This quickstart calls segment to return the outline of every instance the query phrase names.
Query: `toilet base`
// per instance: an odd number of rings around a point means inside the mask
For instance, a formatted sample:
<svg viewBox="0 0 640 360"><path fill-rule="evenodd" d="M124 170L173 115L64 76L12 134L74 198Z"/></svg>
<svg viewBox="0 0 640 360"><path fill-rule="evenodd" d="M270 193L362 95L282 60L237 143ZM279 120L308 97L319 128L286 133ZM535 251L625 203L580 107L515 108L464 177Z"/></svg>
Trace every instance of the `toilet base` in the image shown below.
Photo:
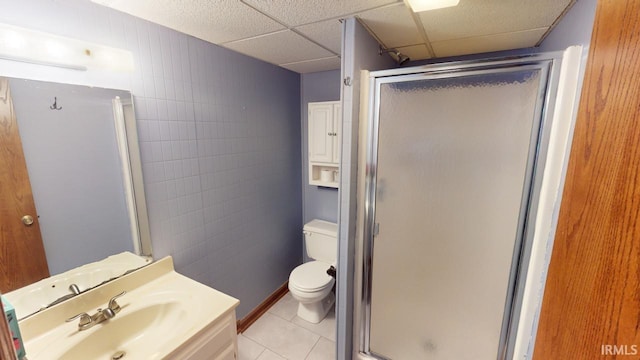
<svg viewBox="0 0 640 360"><path fill-rule="evenodd" d="M330 292L327 296L320 301L311 303L305 303L299 302L297 316L306 321L313 323L318 323L322 321L326 316L329 311L333 305L335 301L335 296L333 292Z"/></svg>

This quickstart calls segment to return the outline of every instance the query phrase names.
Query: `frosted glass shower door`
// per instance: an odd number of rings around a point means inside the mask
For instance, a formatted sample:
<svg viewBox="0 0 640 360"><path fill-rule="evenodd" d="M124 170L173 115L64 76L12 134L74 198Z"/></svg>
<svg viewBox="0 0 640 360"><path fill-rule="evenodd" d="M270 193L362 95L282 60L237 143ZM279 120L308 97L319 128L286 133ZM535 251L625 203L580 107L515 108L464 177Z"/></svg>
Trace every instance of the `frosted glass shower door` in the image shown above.
<svg viewBox="0 0 640 360"><path fill-rule="evenodd" d="M397 76L397 80L384 80L378 85L377 162L375 166L374 214L375 234L372 243L372 260L370 286L370 321L369 352L388 359L491 360L498 358L506 309L509 305L513 260L523 231L540 125L540 104L547 76L539 69L514 69L491 73L468 72L442 77Z"/></svg>

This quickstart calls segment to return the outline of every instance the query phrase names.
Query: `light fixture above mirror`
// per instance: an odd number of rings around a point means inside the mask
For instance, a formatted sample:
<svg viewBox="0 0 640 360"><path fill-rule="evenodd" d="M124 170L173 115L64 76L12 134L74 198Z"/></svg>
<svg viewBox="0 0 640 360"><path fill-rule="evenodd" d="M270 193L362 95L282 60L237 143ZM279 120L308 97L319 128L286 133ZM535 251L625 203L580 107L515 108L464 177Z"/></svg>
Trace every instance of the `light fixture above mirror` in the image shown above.
<svg viewBox="0 0 640 360"><path fill-rule="evenodd" d="M133 54L129 51L110 47L42 32L0 23L0 59L44 65L83 71L93 68L125 72L133 71L134 67Z"/></svg>

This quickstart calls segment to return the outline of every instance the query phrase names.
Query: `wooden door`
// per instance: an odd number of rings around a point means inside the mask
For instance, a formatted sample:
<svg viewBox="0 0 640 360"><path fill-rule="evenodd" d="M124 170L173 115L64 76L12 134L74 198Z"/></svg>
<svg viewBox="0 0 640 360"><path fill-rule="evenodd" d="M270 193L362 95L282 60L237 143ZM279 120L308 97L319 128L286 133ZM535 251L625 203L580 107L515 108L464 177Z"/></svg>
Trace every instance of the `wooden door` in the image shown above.
<svg viewBox="0 0 640 360"><path fill-rule="evenodd" d="M639 359L640 353L640 67L640 0L599 0L587 67L554 246L543 302L534 355L534 360L575 359Z"/></svg>
<svg viewBox="0 0 640 360"><path fill-rule="evenodd" d="M7 292L24 286L49 276L49 273L34 202L11 96L8 79L0 77L0 292ZM21 219L26 215L33 217L33 224L26 226Z"/></svg>

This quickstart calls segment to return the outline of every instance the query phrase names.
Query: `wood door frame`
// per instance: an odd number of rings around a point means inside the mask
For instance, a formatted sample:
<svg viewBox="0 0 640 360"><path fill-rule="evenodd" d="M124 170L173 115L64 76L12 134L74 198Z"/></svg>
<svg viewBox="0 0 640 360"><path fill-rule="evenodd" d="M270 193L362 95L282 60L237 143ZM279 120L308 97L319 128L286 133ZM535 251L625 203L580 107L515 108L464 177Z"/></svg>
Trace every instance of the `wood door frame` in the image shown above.
<svg viewBox="0 0 640 360"><path fill-rule="evenodd" d="M16 360L16 355L12 337L6 317L3 315L0 321L0 359L12 360ZM0 312L4 313L4 308L2 303L0 300Z"/></svg>
<svg viewBox="0 0 640 360"><path fill-rule="evenodd" d="M535 360L568 359L637 358L640 353L640 225L640 106L640 23L640 0L618 1L598 0L586 72L554 244L533 356Z"/></svg>

